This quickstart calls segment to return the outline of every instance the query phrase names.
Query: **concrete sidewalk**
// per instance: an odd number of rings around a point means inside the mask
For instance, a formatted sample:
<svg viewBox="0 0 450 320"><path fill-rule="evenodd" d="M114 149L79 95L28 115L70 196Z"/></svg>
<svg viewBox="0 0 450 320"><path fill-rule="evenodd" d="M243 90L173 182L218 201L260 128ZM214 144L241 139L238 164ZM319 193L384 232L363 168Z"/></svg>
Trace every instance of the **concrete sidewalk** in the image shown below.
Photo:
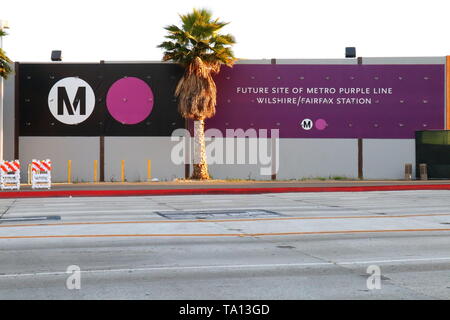
<svg viewBox="0 0 450 320"><path fill-rule="evenodd" d="M291 181L226 181L222 180L200 181L192 181L180 180L182 181L160 182L125 183L115 182L87 183L53 183L51 190L45 189L32 189L30 185L23 184L20 191L0 191L0 198L47 197L90 196L128 196L151 195L174 195L197 194L245 194L291 192L343 192L376 191L415 190L450 190L450 180L413 180L409 181L403 180L329 180L323 181L319 180Z"/></svg>

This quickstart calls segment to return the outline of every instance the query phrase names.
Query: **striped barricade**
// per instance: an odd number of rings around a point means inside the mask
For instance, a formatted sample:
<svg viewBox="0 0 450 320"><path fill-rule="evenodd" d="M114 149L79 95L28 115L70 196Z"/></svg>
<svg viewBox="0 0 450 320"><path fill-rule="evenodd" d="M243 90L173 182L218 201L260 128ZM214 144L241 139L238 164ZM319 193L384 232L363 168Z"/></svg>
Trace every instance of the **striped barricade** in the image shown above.
<svg viewBox="0 0 450 320"><path fill-rule="evenodd" d="M18 159L13 161L0 161L0 171L1 188L2 190L6 189L11 190L15 190L13 189L20 190L20 163Z"/></svg>
<svg viewBox="0 0 450 320"><path fill-rule="evenodd" d="M39 188L46 188L51 189L51 175L52 165L50 159L43 160L39 160L33 159L31 165L31 173L32 175L31 179L32 189Z"/></svg>

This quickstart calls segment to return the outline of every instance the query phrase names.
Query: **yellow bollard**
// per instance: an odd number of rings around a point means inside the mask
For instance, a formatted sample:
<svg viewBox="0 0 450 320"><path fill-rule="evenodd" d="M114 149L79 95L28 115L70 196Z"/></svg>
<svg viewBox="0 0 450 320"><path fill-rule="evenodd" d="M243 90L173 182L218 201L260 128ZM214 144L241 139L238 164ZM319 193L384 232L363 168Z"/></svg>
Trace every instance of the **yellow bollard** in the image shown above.
<svg viewBox="0 0 450 320"><path fill-rule="evenodd" d="M72 164L71 160L68 160L68 170L67 175L68 173L67 183L71 183L71 164Z"/></svg>
<svg viewBox="0 0 450 320"><path fill-rule="evenodd" d="M125 182L125 160L121 160L121 181L124 182Z"/></svg>
<svg viewBox="0 0 450 320"><path fill-rule="evenodd" d="M150 182L151 180L151 160L149 159L147 163L147 182Z"/></svg>
<svg viewBox="0 0 450 320"><path fill-rule="evenodd" d="M94 160L94 175L93 179L94 183L98 182L98 160Z"/></svg>
<svg viewBox="0 0 450 320"><path fill-rule="evenodd" d="M28 184L30 184L31 186L32 174L32 164L29 164L28 167Z"/></svg>

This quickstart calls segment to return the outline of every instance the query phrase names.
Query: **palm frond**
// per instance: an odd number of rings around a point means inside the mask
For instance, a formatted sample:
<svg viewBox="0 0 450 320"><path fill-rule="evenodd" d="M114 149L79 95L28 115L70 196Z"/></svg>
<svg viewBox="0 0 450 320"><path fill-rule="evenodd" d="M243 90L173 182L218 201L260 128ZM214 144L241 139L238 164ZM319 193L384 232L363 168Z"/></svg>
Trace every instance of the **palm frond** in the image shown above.
<svg viewBox="0 0 450 320"><path fill-rule="evenodd" d="M201 120L212 117L215 113L216 97L216 86L211 75L219 73L221 65L232 66L236 59L231 48L236 41L232 34L220 34L220 30L229 23L212 18L212 13L206 9L195 9L191 12L180 16L182 26L170 25L165 27L167 40L161 43L158 47L164 50L163 61L172 61L180 64L185 68L185 72L177 86L175 94L178 99L179 111L183 117L196 120Z"/></svg>
<svg viewBox="0 0 450 320"><path fill-rule="evenodd" d="M12 62L7 56L3 49L0 49L0 77L7 79L8 75L12 72L12 69L10 65Z"/></svg>

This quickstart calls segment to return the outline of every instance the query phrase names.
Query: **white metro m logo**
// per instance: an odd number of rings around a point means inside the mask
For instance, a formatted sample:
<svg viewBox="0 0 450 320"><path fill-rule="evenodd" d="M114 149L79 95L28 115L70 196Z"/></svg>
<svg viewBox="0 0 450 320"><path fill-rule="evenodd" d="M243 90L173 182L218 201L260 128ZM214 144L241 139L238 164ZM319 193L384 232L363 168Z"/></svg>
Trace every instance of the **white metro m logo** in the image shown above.
<svg viewBox="0 0 450 320"><path fill-rule="evenodd" d="M300 124L301 127L305 130L310 130L312 128L313 124L311 119L303 119Z"/></svg>
<svg viewBox="0 0 450 320"><path fill-rule="evenodd" d="M86 120L93 112L95 105L95 97L92 87L85 81L76 77L68 77L60 80L54 84L49 93L48 100L48 105L51 113L60 122L71 125L74 124L78 124Z"/></svg>

